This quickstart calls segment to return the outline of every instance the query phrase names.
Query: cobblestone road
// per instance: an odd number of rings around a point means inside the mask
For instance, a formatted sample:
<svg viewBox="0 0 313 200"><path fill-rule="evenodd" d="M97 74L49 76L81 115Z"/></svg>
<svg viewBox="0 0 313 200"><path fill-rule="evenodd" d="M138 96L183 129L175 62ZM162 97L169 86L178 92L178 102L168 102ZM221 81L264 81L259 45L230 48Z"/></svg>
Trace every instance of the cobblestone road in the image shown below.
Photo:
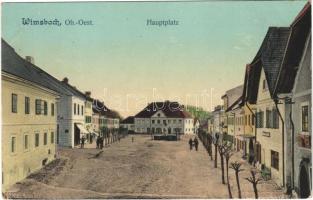
<svg viewBox="0 0 313 200"><path fill-rule="evenodd" d="M11 188L10 197L29 198L138 198L154 198L158 197L167 198L228 198L227 185L221 185L220 168L213 168L213 161L210 160L207 153L201 144L198 151L190 151L187 143L190 136L183 136L181 140L177 142L173 141L154 141L148 136L143 136L137 135L132 143L131 135L123 139L119 142L113 144L101 152L89 145L87 149L60 149L60 157L68 159L62 171L57 174L43 176L47 178L39 181L32 179L27 179ZM260 187L259 197L267 197L278 198L282 197L282 192L271 185L273 183L267 183ZM242 192L244 198L254 198L252 187L246 180L241 180L242 184ZM236 186L232 184L233 196L237 196ZM235 179L231 178L230 183L235 184ZM45 173L53 173L52 169ZM230 176L234 176L230 169Z"/></svg>

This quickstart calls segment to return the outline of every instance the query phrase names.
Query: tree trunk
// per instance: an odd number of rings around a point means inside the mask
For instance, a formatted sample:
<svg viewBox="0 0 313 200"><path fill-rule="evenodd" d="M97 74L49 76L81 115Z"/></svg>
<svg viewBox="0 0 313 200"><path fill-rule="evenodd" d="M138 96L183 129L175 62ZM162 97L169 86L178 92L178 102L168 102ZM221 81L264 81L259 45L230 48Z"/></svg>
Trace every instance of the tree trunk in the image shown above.
<svg viewBox="0 0 313 200"><path fill-rule="evenodd" d="M224 171L224 163L223 154L220 154L221 161L221 165L222 177L222 184L225 184Z"/></svg>
<svg viewBox="0 0 313 200"><path fill-rule="evenodd" d="M215 157L214 164L214 168L217 168L217 144L214 144L215 148Z"/></svg>
<svg viewBox="0 0 313 200"><path fill-rule="evenodd" d="M241 199L242 198L241 195L241 191L239 179L239 174L238 173L240 172L236 171L235 173L236 175L236 179L238 190L238 198Z"/></svg>
<svg viewBox="0 0 313 200"><path fill-rule="evenodd" d="M227 182L228 188L229 198L232 198L232 194L229 181L228 166L229 159L226 158L226 168Z"/></svg>
<svg viewBox="0 0 313 200"><path fill-rule="evenodd" d="M254 191L255 195L255 199L258 199L258 193L257 188L257 184L254 183L253 186Z"/></svg>

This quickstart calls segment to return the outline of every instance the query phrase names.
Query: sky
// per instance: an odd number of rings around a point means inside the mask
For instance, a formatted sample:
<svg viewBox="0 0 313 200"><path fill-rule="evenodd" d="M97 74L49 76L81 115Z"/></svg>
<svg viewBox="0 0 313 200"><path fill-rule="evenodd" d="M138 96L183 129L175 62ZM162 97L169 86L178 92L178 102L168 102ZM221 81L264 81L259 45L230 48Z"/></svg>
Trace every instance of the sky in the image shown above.
<svg viewBox="0 0 313 200"><path fill-rule="evenodd" d="M2 3L2 38L10 44L18 54L24 57L29 55L34 57L35 64L52 75L61 80L65 77L69 77L69 83L75 86L82 91L91 91L92 97L103 100L107 106L120 112L122 116L134 115L145 107L148 102L167 100L178 101L182 104L199 106L209 111L221 103L221 97L226 91L243 83L246 64L252 61L262 42L269 26L289 26L307 1L213 1L211 2L97 2L53 3ZM22 25L22 18L29 18L35 20L60 20L62 26L36 25ZM178 20L178 25L159 26L147 25L149 19L154 21L169 20ZM76 22L80 20L92 21L92 25L65 25L65 20L72 20Z"/></svg>

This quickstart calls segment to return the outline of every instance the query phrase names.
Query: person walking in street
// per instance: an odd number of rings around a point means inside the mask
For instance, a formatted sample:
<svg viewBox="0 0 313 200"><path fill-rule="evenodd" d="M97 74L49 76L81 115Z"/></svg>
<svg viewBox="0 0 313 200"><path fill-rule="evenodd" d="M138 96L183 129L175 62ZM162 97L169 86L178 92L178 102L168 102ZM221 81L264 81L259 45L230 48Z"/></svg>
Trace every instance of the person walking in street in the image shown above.
<svg viewBox="0 0 313 200"><path fill-rule="evenodd" d="M86 137L82 136L81 141L81 148L84 148L85 138Z"/></svg>
<svg viewBox="0 0 313 200"><path fill-rule="evenodd" d="M100 136L98 136L96 140L96 148L99 149L100 147Z"/></svg>
<svg viewBox="0 0 313 200"><path fill-rule="evenodd" d="M196 138L195 137L194 142L196 151L198 151L198 139Z"/></svg>
<svg viewBox="0 0 313 200"><path fill-rule="evenodd" d="M134 137L132 135L132 142L134 142Z"/></svg>
<svg viewBox="0 0 313 200"><path fill-rule="evenodd" d="M190 150L192 150L193 146L193 142L191 138L190 137L189 142Z"/></svg>
<svg viewBox="0 0 313 200"><path fill-rule="evenodd" d="M100 139L100 149L103 149L103 144L104 140L102 136Z"/></svg>

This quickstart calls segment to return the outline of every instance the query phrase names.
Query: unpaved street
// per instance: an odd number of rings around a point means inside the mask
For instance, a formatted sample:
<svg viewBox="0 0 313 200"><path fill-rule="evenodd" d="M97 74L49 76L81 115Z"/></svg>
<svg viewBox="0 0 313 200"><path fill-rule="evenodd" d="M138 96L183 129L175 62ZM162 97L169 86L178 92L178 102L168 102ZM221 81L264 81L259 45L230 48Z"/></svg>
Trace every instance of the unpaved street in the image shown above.
<svg viewBox="0 0 313 200"><path fill-rule="evenodd" d="M183 136L182 140L178 141L155 141L151 140L150 136L134 136L134 142L132 142L131 135L105 149L101 152L97 149L93 148L81 149L64 149L60 150L60 157L68 160L57 174L51 170L47 170L46 175L42 178L34 180L29 178L13 187L10 194L14 197L33 198L113 198L153 198L157 197L170 198L228 198L227 186L221 184L220 175L220 168L214 169L213 162L209 158L207 153L201 144L199 146L199 151L190 151L187 143L190 136ZM246 180L242 180L242 184L243 197L253 197L252 187L248 184ZM260 196L271 197L272 193L265 191L265 193L260 192ZM237 196L236 185L232 187L235 198ZM281 195L281 191L274 193L277 195ZM272 191L271 187L264 188ZM233 177L233 171L229 172Z"/></svg>

